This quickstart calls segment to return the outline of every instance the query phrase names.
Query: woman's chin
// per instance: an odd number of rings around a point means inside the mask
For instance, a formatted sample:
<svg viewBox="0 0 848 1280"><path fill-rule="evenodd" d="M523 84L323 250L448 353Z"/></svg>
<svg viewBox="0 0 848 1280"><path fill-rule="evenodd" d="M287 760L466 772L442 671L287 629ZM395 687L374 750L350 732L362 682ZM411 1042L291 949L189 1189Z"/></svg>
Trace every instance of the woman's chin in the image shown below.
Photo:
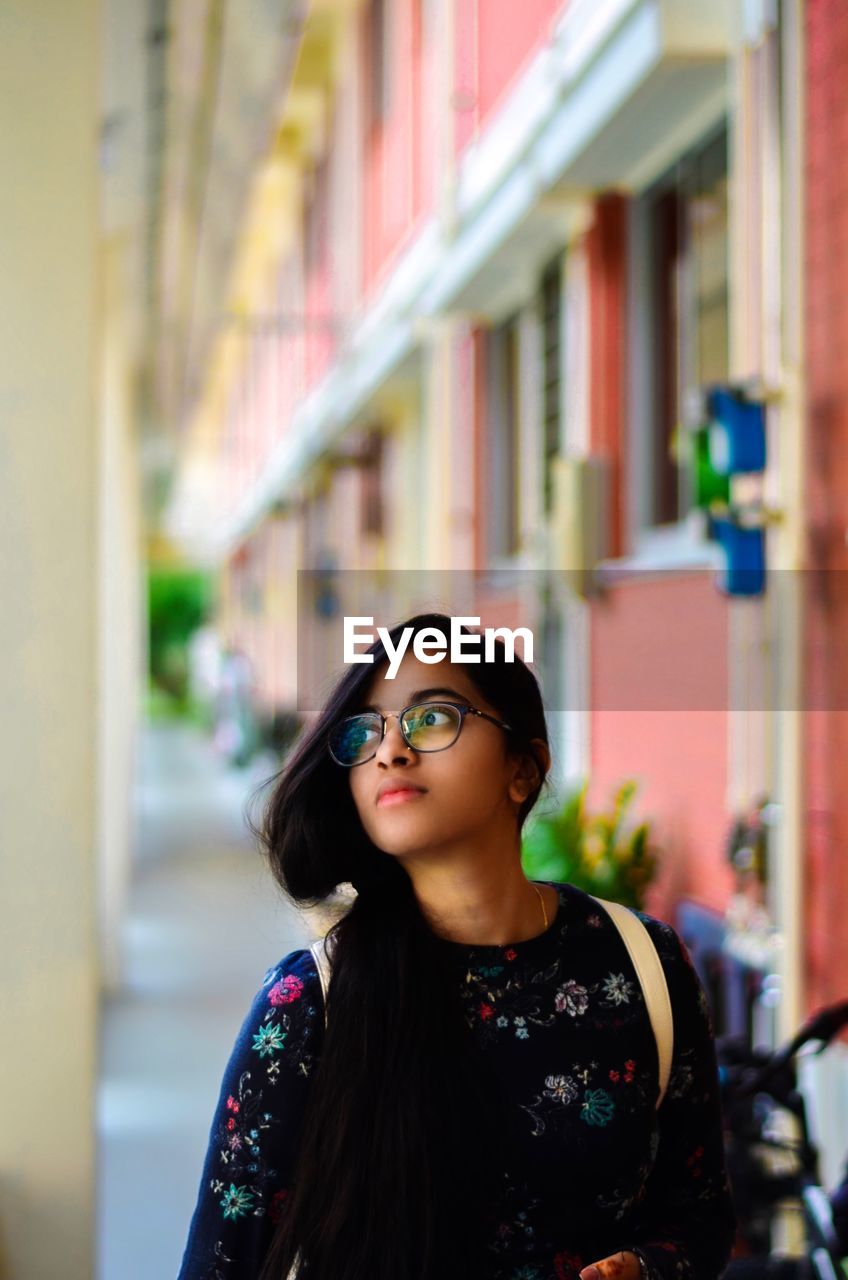
<svg viewBox="0 0 848 1280"><path fill-rule="evenodd" d="M399 822L398 825L392 824L392 828L382 827L379 833L372 834L372 839L377 847L389 856L400 857L422 853L432 846L433 841L428 837L430 833L426 833L411 823L407 824L404 830Z"/></svg>

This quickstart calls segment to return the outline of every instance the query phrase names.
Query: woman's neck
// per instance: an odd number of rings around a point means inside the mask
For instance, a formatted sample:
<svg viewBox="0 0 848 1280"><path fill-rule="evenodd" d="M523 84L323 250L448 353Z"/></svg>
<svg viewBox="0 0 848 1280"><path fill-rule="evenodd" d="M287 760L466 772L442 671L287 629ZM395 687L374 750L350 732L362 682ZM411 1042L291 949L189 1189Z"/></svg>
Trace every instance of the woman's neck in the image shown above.
<svg viewBox="0 0 848 1280"><path fill-rule="evenodd" d="M434 932L445 939L468 945L505 945L529 940L543 933L554 919L558 903L557 891L551 886L531 884L522 872L518 878L510 878L506 884L496 884L491 881L474 884L467 881L463 883L440 882L430 878L424 886L416 885L416 892L423 912Z"/></svg>

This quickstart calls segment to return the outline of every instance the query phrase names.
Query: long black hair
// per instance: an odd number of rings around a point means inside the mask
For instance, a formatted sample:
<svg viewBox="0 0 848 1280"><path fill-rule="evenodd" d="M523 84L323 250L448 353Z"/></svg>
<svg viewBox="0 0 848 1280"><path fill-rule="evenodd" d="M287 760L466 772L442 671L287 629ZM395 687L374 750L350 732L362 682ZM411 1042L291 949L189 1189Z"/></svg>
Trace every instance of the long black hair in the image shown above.
<svg viewBox="0 0 848 1280"><path fill-rule="evenodd" d="M479 1274L485 1221L502 1155L498 1093L465 1023L458 976L422 913L403 863L380 850L363 831L345 770L329 757L326 741L331 726L360 707L366 686L388 653L379 639L369 648L374 663L348 665L321 711L292 748L257 825L247 819L284 894L296 905L318 907L342 884L356 883L358 896L328 933L333 959L324 1043L312 1076L286 1208L277 1225L259 1280L284 1280L297 1259L309 1280L466 1280ZM537 765L537 781L517 812L518 832L547 782L547 763L530 743L534 737L549 743L541 692L535 676L517 654L508 662L503 641L496 636L493 659L467 665L469 680L513 729L505 734L505 752L529 752ZM404 628L436 627L449 635L449 614L419 613L389 630L395 646ZM464 635L480 635L462 624Z"/></svg>

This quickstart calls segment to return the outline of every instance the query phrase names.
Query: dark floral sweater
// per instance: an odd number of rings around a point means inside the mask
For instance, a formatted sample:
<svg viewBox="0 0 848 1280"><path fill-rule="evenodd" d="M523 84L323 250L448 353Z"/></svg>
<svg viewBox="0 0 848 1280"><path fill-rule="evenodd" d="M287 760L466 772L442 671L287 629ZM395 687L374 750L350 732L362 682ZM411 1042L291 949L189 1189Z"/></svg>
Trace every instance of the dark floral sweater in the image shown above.
<svg viewBox="0 0 848 1280"><path fill-rule="evenodd" d="M668 1091L658 1111L657 1052L642 993L626 948L608 915L573 885L557 883L558 913L543 934L511 945L469 945L441 939L455 959L468 1023L507 1093L507 1165L493 1213L486 1280L573 1280L582 1267L625 1248L637 1252L646 1280L716 1280L729 1258L735 1223L724 1161L715 1051L707 999L683 942L670 925L639 912L658 950L668 983L674 1018L674 1051ZM323 1034L323 1000L315 962L309 949L298 949L268 970L246 1016L225 1070L178 1280L251 1280L259 1271L287 1196L299 1123Z"/></svg>

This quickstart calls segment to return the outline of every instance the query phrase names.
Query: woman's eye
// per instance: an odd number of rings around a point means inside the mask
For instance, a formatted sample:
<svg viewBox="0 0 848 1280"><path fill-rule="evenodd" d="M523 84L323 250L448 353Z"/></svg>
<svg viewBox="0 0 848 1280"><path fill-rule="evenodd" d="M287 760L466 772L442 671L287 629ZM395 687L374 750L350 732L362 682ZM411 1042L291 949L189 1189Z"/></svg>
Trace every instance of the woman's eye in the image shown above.
<svg viewBox="0 0 848 1280"><path fill-rule="evenodd" d="M372 721L353 719L348 726L348 737L355 740L360 743L363 743L378 735L378 730L376 726Z"/></svg>
<svg viewBox="0 0 848 1280"><path fill-rule="evenodd" d="M408 721L410 728L416 728L428 726L435 726L445 722L450 719L450 715L445 709L437 707L426 707L410 714Z"/></svg>

